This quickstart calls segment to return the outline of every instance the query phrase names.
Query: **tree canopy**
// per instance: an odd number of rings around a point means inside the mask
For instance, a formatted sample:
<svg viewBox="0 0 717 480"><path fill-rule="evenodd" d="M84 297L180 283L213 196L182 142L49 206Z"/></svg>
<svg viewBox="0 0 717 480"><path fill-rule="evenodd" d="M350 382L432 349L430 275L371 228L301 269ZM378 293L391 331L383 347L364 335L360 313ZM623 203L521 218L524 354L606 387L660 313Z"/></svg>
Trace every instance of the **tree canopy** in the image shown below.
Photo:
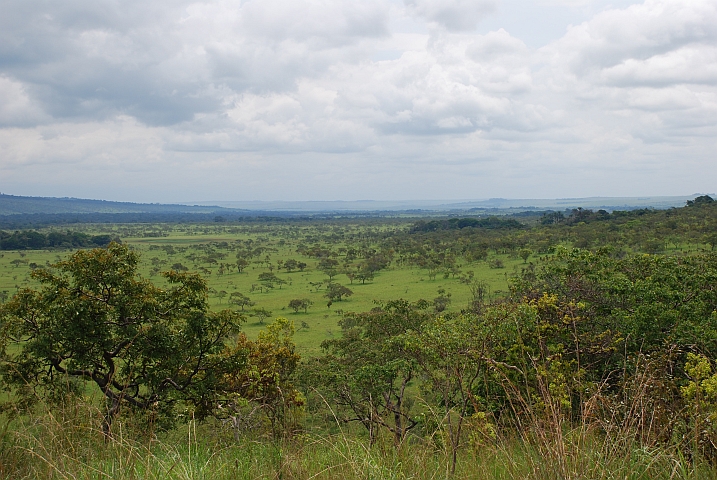
<svg viewBox="0 0 717 480"><path fill-rule="evenodd" d="M179 401L192 405L198 417L208 415L214 407L217 375L225 361L220 355L227 335L238 328L241 317L232 311L210 312L207 299L207 287L200 275L170 271L163 274L168 283L168 288L160 288L137 275L138 255L126 246L112 242L108 248L76 252L67 260L53 265L51 269L36 269L32 274L42 285L40 289L23 289L0 308L2 331L2 360L0 374L8 387L14 388L23 402L32 402L37 393L49 397L73 387L79 391L84 383L91 383L104 394L108 405L104 428L109 431L112 420L123 406L150 412L166 420L174 419L173 410Z"/></svg>

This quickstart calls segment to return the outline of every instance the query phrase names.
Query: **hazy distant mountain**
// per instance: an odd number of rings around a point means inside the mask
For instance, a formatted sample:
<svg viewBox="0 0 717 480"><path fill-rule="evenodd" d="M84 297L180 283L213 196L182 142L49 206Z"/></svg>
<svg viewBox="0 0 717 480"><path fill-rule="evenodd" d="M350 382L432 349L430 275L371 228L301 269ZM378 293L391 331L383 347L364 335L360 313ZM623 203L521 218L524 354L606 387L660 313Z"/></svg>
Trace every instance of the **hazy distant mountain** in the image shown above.
<svg viewBox="0 0 717 480"><path fill-rule="evenodd" d="M499 198L476 200L419 200L385 201L364 200L350 201L227 201L195 202L199 205L216 205L229 208L239 208L264 211L305 212L407 211L417 210L442 212L454 210L459 211L476 210L513 210L511 211L538 209L543 210L562 210L580 207L584 208L614 210L618 209L653 208L659 209L684 206L686 201L694 198L700 194L684 196L626 197L599 197L552 199L507 199Z"/></svg>
<svg viewBox="0 0 717 480"><path fill-rule="evenodd" d="M210 213L226 211L236 211L216 206L205 205L199 206L168 204L149 204L70 198L34 197L19 196L0 194L0 215L37 214L56 214L109 213Z"/></svg>
<svg viewBox="0 0 717 480"><path fill-rule="evenodd" d="M684 206L686 201L701 195L649 197L598 197L559 199L505 199L499 198L479 200L420 200L386 201L361 200L357 201L237 201L196 202L191 205L175 204L151 204L70 198L30 197L0 194L0 215L65 214L189 214L264 215L275 212L287 215L313 213L377 212L438 213L463 212L482 213L506 213L530 210L564 210L580 207L584 208L613 210L641 208L655 208L659 209Z"/></svg>

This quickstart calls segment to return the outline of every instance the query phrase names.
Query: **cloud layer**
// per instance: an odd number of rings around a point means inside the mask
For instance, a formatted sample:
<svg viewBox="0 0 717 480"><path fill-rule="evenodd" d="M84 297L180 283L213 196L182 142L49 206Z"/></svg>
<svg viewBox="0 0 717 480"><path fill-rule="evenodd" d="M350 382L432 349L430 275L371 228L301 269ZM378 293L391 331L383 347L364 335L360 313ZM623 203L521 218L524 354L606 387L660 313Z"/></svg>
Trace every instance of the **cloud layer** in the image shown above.
<svg viewBox="0 0 717 480"><path fill-rule="evenodd" d="M621 8L602 9L566 29L559 39L535 49L519 33L499 29L478 35L475 26L503 6L496 0L341 1L337 0L97 1L7 0L0 10L0 191L19 194L75 196L150 201L293 199L544 197L607 195L683 194L715 190L717 133L717 4L711 0L650 0ZM564 9L584 8L588 1L560 3Z"/></svg>

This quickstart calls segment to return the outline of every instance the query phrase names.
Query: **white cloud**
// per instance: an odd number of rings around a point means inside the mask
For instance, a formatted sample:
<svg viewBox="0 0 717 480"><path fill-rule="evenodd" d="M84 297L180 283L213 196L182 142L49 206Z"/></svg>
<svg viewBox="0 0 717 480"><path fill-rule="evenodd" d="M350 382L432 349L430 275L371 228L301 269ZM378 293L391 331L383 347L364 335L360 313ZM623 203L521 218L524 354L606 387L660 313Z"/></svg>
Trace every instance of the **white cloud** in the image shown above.
<svg viewBox="0 0 717 480"><path fill-rule="evenodd" d="M654 55L645 59L630 58L617 65L603 70L601 75L605 83L621 86L638 85L669 85L686 83L713 85L717 84L717 46L696 44L691 44L662 54Z"/></svg>
<svg viewBox="0 0 717 480"><path fill-rule="evenodd" d="M678 50L687 45L713 45L717 39L717 4L707 0L692 0L688 2L673 0L646 0L644 4L633 5L625 9L606 10L589 21L568 29L565 36L545 49L552 54L559 57L568 64L575 75L586 75L597 69L609 68L631 60L644 60Z"/></svg>
<svg viewBox="0 0 717 480"><path fill-rule="evenodd" d="M0 127L7 125L20 126L30 125L49 120L49 118L36 103L28 95L24 86L19 82L14 81L6 77L0 76Z"/></svg>
<svg viewBox="0 0 717 480"><path fill-rule="evenodd" d="M139 190L115 185L132 182L131 171L143 171L141 185L157 184L155 200L195 192L191 197L282 198L442 197L529 196L624 195L637 185L646 185L639 194L708 190L707 179L717 177L717 167L712 158L717 128L717 5L712 0L651 0L624 8L609 8L569 28L560 39L538 49L527 46L518 33L499 29L483 34L474 33L475 25L497 5L492 1L381 1L299 0L104 2L77 0L62 4L29 0L0 8L0 171L6 185L50 184L59 179L83 191L102 183L117 198ZM680 157L701 165L702 174L692 174L673 159ZM423 27L399 32L406 17ZM300 178L316 187L305 191L296 185ZM652 172L644 182L639 173Z"/></svg>
<svg viewBox="0 0 717 480"><path fill-rule="evenodd" d="M542 6L548 6L553 7L557 6L574 7L583 7L591 4L594 0L538 0L538 4Z"/></svg>
<svg viewBox="0 0 717 480"><path fill-rule="evenodd" d="M168 134L159 129L150 129L130 117L122 116L111 121L82 123L57 123L29 129L23 128L8 128L0 129L0 149L3 153L3 160L0 167L8 171L17 171L28 165L41 165L45 168L56 167L60 170L66 170L71 173L73 167L109 170L118 168L141 169L151 169L152 164L163 163L163 136Z"/></svg>

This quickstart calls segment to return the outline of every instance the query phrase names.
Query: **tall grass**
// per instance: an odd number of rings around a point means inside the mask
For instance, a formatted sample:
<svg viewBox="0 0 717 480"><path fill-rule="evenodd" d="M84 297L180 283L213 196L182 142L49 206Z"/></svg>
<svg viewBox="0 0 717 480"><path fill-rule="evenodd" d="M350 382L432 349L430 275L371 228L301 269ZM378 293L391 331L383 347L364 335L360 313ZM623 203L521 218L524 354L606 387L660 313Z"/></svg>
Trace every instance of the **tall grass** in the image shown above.
<svg viewBox="0 0 717 480"><path fill-rule="evenodd" d="M396 449L389 438L370 446L360 434L344 431L334 435L299 435L289 440L275 441L247 436L237 441L218 424L197 424L193 422L169 433L159 434L143 431L129 419L118 421L112 437L108 439L97 426L101 423L102 411L81 401L74 401L52 408L42 408L31 414L3 420L0 424L0 478L7 479L286 479L534 479L538 480L595 479L717 479L717 471L708 464L681 456L678 449L640 446L635 435L631 440L606 436L586 428L565 431L561 438L537 432L520 436L500 438L479 447L461 449L455 475L450 476L451 452L436 442L411 436Z"/></svg>

